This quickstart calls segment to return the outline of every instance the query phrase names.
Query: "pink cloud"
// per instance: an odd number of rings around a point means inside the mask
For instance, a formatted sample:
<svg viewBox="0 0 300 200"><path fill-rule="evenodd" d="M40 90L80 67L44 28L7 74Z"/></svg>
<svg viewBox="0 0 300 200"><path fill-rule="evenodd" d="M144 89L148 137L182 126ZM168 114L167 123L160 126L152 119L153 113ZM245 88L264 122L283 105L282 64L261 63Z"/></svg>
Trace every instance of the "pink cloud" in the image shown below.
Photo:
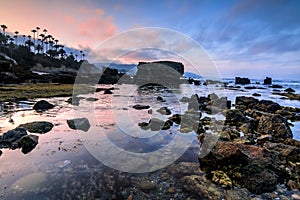
<svg viewBox="0 0 300 200"><path fill-rule="evenodd" d="M100 39L103 39L108 37L111 36L116 33L117 28L114 24L113 22L113 18L111 17L103 18L93 17L91 18L86 20L78 25L79 34L82 36L92 37Z"/></svg>

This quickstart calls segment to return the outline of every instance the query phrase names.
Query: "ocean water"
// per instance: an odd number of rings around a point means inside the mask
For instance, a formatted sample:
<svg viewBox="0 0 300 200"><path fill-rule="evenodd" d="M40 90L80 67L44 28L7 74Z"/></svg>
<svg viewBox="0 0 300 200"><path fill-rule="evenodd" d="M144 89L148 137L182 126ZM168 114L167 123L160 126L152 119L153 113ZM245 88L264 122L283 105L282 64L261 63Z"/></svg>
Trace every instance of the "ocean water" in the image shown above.
<svg viewBox="0 0 300 200"><path fill-rule="evenodd" d="M69 199L90 197L90 190L100 191L102 196L107 197L113 192L109 190L110 176L127 177L133 176L129 173L122 174L119 170L128 171L156 170L164 167L173 162L185 161L198 163L197 157L200 151L196 133L191 133L184 135L179 133L179 126L174 124L169 130L158 131L143 130L137 125L142 122L148 122L152 118L158 118L165 121L169 116L162 115L156 111L162 107L168 107L173 114L182 113L187 109L187 105L179 101L184 96L189 97L195 93L202 97L215 92L219 97L226 96L234 105L236 96L250 96L254 93L261 93L260 97L254 98L271 100L283 106L288 106L300 108L300 101L283 99L279 96L272 94L273 89L263 84L263 80L252 79L250 85L265 88L248 90L241 86L240 90L233 90L225 89L220 85L197 86L186 84L182 85L178 88L173 88L146 90L138 90L136 85L116 85L112 95L106 95L99 93L81 95L82 99L79 106L73 106L65 102L68 98L49 98L48 101L56 105L56 107L43 113L38 113L32 110L33 102L29 101L21 102L16 105L10 105L7 113L0 109L0 134L16 127L21 124L34 121L49 121L55 125L51 131L45 134L39 134L39 144L29 154L24 154L19 150L2 149L3 153L0 158L0 194L2 199ZM65 120L83 116L88 118L92 126L89 132L76 131L69 128ZM296 81L273 80L273 84L283 85L282 91L287 88L293 88L299 95L300 91L300 83ZM295 126L291 127L295 139L300 140L300 122L290 122ZM149 105L152 112L145 110L136 110L131 107L136 104ZM136 155L143 155L152 152L159 152L148 157L142 157L136 160ZM224 119L221 114L209 115L203 113L202 117L209 116ZM234 85L234 78L222 79L230 85ZM96 102L86 101L87 97L94 97L98 99ZM166 101L158 102L156 99L159 95ZM114 174L110 174L110 168L115 169ZM102 85L96 87L112 87L109 85ZM151 165L144 162L151 159ZM127 186L122 184L124 191ZM139 164L137 169L133 168Z"/></svg>

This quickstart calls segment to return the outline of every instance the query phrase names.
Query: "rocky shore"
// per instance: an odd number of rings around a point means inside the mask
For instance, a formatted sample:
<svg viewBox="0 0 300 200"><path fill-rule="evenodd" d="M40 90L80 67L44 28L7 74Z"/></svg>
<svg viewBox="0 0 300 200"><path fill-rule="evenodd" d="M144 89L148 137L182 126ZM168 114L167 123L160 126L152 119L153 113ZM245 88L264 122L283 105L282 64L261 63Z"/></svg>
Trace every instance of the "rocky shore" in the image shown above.
<svg viewBox="0 0 300 200"><path fill-rule="evenodd" d="M168 104L169 99L165 96L155 96L154 103L162 106L158 109L154 109L150 104L136 104L125 109L148 113L150 117L154 112L159 114L147 121L142 121L138 124L141 130L166 131L178 126L178 131L184 134L192 132L196 133L201 150L210 146L209 142L214 143L206 156L199 154L198 163L178 161L164 169L148 174L137 176L130 174L121 174L114 170L106 170L104 179L103 173L97 174L96 169L89 168L89 173L101 180L98 184L109 184L104 187L107 192L105 197L115 199L155 199L159 197L163 199L256 199L300 199L300 142L294 139L291 127L293 122L300 122L300 108L283 106L274 101L261 99L248 95L240 95L232 99L212 93L204 96L199 93L177 99L182 104L186 105L187 110L180 113L174 112ZM4 133L0 137L0 149L20 149L25 154L31 152L38 144L39 137L51 133L56 125L50 122L40 120L21 124ZM74 165L63 172L69 178L67 182L68 194L92 198L103 197L96 194L104 189L99 186L90 186L89 193L79 192L87 186L76 178L76 171L83 167ZM116 88L111 87L93 88L93 92L97 93L101 96L84 98L78 96L63 100L75 108L82 103L90 103L97 102L102 95L112 95ZM87 118L68 118L62 123L71 130L76 129L86 133L92 127ZM41 114L47 110L57 108L57 105L51 104L46 99L32 103L32 109ZM252 90L249 86L239 87L239 82L235 86L209 81L202 86L195 83L195 87L204 87L209 83L217 88L222 84L226 90ZM283 88L274 95L287 95L298 96L292 88ZM8 93L17 89L3 85L2 90ZM148 93L157 88L148 85L142 92ZM217 119L213 115L222 115L224 119ZM269 87L270 80L267 80L263 87ZM0 151L0 160L5 152ZM125 180L124 185L120 183Z"/></svg>

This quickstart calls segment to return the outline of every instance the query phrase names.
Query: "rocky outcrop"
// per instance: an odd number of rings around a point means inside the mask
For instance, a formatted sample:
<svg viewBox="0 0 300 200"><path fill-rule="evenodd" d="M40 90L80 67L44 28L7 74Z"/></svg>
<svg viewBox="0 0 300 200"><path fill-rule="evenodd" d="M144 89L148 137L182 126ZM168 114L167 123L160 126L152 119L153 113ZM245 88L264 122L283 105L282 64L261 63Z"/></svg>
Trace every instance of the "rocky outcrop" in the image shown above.
<svg viewBox="0 0 300 200"><path fill-rule="evenodd" d="M55 106L52 104L44 100L39 100L41 101L36 102L33 107L34 110L39 111L43 111L54 108Z"/></svg>
<svg viewBox="0 0 300 200"><path fill-rule="evenodd" d="M14 149L21 148L21 151L25 154L26 154L34 149L38 143L38 136L32 135L28 135L25 129L19 127L12 130L8 131L1 136L0 137L0 148L7 148Z"/></svg>
<svg viewBox="0 0 300 200"><path fill-rule="evenodd" d="M258 99L251 97L241 96L237 96L235 102L236 105L234 106L238 109L245 110L251 108L253 108L259 101Z"/></svg>
<svg viewBox="0 0 300 200"><path fill-rule="evenodd" d="M49 122L43 121L35 121L37 122L32 122L24 124L19 125L19 127L21 127L32 133L39 133L43 134L48 132L52 130L53 126L53 124Z"/></svg>
<svg viewBox="0 0 300 200"><path fill-rule="evenodd" d="M184 72L184 67L182 63L169 61L159 61L155 62L140 62L137 67L137 72L134 78L134 83L142 86L148 84L155 84L168 87L177 86L182 83L182 80L180 80Z"/></svg>
<svg viewBox="0 0 300 200"><path fill-rule="evenodd" d="M11 143L15 142L16 141L26 135L27 135L27 133L26 129L22 128L16 128L12 130L10 130L8 131L1 136L0 137L0 141L1 147L9 147Z"/></svg>
<svg viewBox="0 0 300 200"><path fill-rule="evenodd" d="M86 118L77 118L68 120L67 121L68 126L72 129L79 130L81 130L87 132L89 130L90 126L89 120Z"/></svg>
<svg viewBox="0 0 300 200"><path fill-rule="evenodd" d="M273 113L277 112L276 111L281 109L281 107L278 103L268 100L259 100L253 97L239 96L237 96L236 99L236 108L241 110L254 109L261 111Z"/></svg>
<svg viewBox="0 0 300 200"><path fill-rule="evenodd" d="M294 93L295 91L295 90L291 88L288 88L284 90L285 92L290 93Z"/></svg>
<svg viewBox="0 0 300 200"><path fill-rule="evenodd" d="M268 77L267 76L264 80L264 84L267 85L271 85L272 83L272 78Z"/></svg>
<svg viewBox="0 0 300 200"><path fill-rule="evenodd" d="M292 132L289 126L288 125L287 120L283 117L279 115L275 114L265 114L260 117L260 118L257 129L258 134L264 135L267 134L271 135L273 139L273 141L280 142L288 138L292 138L293 136Z"/></svg>
<svg viewBox="0 0 300 200"><path fill-rule="evenodd" d="M235 84L244 84L242 85L246 84L250 84L251 83L249 78L247 78L235 77Z"/></svg>

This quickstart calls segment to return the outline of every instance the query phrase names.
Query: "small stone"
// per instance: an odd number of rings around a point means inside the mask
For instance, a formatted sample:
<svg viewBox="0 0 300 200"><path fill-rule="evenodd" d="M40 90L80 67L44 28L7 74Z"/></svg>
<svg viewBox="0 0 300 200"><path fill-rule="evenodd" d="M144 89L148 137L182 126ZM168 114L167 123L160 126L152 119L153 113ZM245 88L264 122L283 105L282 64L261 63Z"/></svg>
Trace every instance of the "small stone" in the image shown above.
<svg viewBox="0 0 300 200"><path fill-rule="evenodd" d="M134 105L133 108L139 110L145 109L149 109L151 107L148 105L142 105L136 104L138 105Z"/></svg>
<svg viewBox="0 0 300 200"><path fill-rule="evenodd" d="M297 188L297 183L296 185L295 181L291 180L289 180L286 185L289 190L296 190Z"/></svg>
<svg viewBox="0 0 300 200"><path fill-rule="evenodd" d="M170 188L166 191L171 194L175 192L176 191L172 188Z"/></svg>
<svg viewBox="0 0 300 200"><path fill-rule="evenodd" d="M107 89L104 91L104 94L113 94L111 90Z"/></svg>
<svg viewBox="0 0 300 200"><path fill-rule="evenodd" d="M128 200L133 200L133 196L134 195L130 194L127 199Z"/></svg>
<svg viewBox="0 0 300 200"><path fill-rule="evenodd" d="M300 195L296 194L292 194L291 196L293 200L300 200Z"/></svg>
<svg viewBox="0 0 300 200"><path fill-rule="evenodd" d="M164 101L164 99L160 96L158 96L157 99L157 101Z"/></svg>
<svg viewBox="0 0 300 200"><path fill-rule="evenodd" d="M99 99L92 97L90 97L85 99L88 101L97 101Z"/></svg>

